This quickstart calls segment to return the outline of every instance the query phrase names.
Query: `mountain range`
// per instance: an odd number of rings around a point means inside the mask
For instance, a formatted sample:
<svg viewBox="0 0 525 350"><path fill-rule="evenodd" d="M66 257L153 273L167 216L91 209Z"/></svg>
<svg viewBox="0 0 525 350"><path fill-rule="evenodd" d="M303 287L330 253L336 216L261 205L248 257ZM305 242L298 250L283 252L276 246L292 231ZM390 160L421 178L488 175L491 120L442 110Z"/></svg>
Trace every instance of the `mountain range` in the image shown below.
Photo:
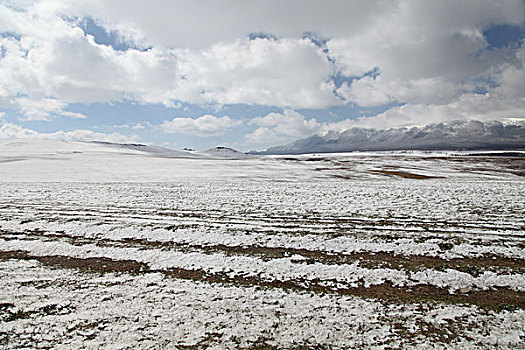
<svg viewBox="0 0 525 350"><path fill-rule="evenodd" d="M287 145L268 148L269 149L258 154L290 154L365 151L414 150L502 150L525 149L525 122L521 121L503 123L499 121L482 122L473 120L431 124L421 127L408 127L385 129L353 128L342 131L329 131L298 140Z"/></svg>

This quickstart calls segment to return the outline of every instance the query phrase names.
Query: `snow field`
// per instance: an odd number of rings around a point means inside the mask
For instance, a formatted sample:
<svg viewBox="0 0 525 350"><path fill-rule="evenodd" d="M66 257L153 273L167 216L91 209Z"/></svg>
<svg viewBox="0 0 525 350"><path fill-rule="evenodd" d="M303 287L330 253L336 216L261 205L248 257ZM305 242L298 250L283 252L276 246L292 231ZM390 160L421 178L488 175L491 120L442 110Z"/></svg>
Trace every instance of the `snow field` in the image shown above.
<svg viewBox="0 0 525 350"><path fill-rule="evenodd" d="M240 160L180 159L145 156L135 149L96 153L92 145L73 154L70 145L51 157L52 147L40 155L22 154L20 159L1 163L0 217L0 345L7 348L180 348L296 348L300 347L398 349L521 348L525 343L525 181L500 163L489 160L478 163L448 155L358 155L277 157ZM433 177L425 180L406 178L406 172ZM109 171L100 164L111 162ZM129 162L126 169L118 162Z"/></svg>

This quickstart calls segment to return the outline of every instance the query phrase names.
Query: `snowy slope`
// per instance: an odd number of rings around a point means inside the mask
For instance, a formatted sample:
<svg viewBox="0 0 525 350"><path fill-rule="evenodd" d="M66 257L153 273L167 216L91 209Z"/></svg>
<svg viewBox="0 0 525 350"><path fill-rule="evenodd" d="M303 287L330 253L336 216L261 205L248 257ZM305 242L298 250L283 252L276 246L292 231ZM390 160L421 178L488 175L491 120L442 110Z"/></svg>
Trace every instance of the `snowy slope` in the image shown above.
<svg viewBox="0 0 525 350"><path fill-rule="evenodd" d="M253 181L307 181L351 179L412 178L458 178L513 179L524 175L523 157L494 156L482 154L475 157L462 153L438 152L400 152L394 153L366 152L293 156L253 156L225 148L218 148L206 151L176 151L158 147L133 144L90 143L24 139L0 141L0 182L122 182L126 181L141 182L166 182L191 180L216 181L248 180Z"/></svg>
<svg viewBox="0 0 525 350"><path fill-rule="evenodd" d="M389 150L470 150L525 149L525 124L519 122L504 124L497 121L488 122L472 121L455 121L447 123L432 124L422 127L400 128L381 130L375 129L353 128L340 132L332 131L298 140L288 145L269 148L264 154L294 154L322 152L376 151Z"/></svg>
<svg viewBox="0 0 525 350"><path fill-rule="evenodd" d="M69 154L104 155L114 155L118 154L125 155L147 156L167 158L212 159L236 159L253 158L253 156L225 147L218 147L204 151L173 150L166 148L135 143L129 143L123 144L98 141L86 142L62 141L43 139L20 139L0 140L0 156L4 161L16 154L16 158L55 157Z"/></svg>
<svg viewBox="0 0 525 350"><path fill-rule="evenodd" d="M128 144L111 143L105 142L96 142L90 142L104 147L108 149L113 149L124 152L138 152L142 154L153 156L172 158L206 158L206 156L195 152L191 152L183 150L174 150L156 146L152 146L141 144L136 144L132 143Z"/></svg>
<svg viewBox="0 0 525 350"><path fill-rule="evenodd" d="M53 181L93 182L150 181L173 181L183 179L230 179L236 177L263 178L270 174L285 178L295 177L305 172L300 164L285 164L279 161L268 161L230 149L214 149L202 152L192 151L180 151L138 144L120 144L101 142L70 142L41 139L14 139L10 140L0 140L0 182L26 182Z"/></svg>
<svg viewBox="0 0 525 350"><path fill-rule="evenodd" d="M85 142L63 141L44 139L13 139L0 141L0 159L7 160L14 155L20 159L41 158L50 157L54 158L77 154L96 155L117 155L115 154L128 155L157 156L163 157L186 158L198 158L203 156L189 152L172 150L164 148L139 144L123 144L104 142Z"/></svg>

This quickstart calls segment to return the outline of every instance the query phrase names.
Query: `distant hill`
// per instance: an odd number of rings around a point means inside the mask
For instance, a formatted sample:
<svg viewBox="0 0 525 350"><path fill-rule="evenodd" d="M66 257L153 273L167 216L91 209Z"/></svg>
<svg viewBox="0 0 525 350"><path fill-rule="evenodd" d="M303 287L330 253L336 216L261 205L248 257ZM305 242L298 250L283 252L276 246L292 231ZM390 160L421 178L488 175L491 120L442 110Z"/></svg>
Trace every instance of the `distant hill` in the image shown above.
<svg viewBox="0 0 525 350"><path fill-rule="evenodd" d="M298 140L285 146L279 146L270 148L259 154L288 154L366 151L411 150L502 150L525 149L525 123L521 122L509 123L504 123L497 121L483 122L472 120L468 121L457 121L435 124L430 124L423 127L409 127L385 129L353 128L343 131L331 131Z"/></svg>
<svg viewBox="0 0 525 350"><path fill-rule="evenodd" d="M115 143L99 141L92 141L89 143L100 145L107 148L111 148L116 149L122 151L135 151L153 156L161 157L174 158L203 158L206 156L204 155L197 154L188 150L174 150L162 147L147 145L136 143Z"/></svg>
<svg viewBox="0 0 525 350"><path fill-rule="evenodd" d="M0 164L4 159L11 159L15 154L17 159L21 159L39 157L51 157L83 154L100 156L105 155L131 155L147 157L167 158L212 159L241 159L253 157L253 156L225 147L218 147L203 151L197 151L188 149L180 150L175 150L162 147L137 143L116 143L101 141L64 141L48 139L30 138L23 139L12 139L0 140Z"/></svg>
<svg viewBox="0 0 525 350"><path fill-rule="evenodd" d="M226 159L243 159L253 157L253 156L236 150L228 147L219 146L214 148L202 152L202 153L212 157L216 157Z"/></svg>

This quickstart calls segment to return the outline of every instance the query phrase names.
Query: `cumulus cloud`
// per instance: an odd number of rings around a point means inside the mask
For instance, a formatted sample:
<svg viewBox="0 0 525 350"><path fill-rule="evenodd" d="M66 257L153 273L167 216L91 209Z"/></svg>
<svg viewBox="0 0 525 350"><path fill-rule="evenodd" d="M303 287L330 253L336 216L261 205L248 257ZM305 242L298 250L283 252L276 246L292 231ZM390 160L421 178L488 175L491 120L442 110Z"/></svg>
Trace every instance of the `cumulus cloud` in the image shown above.
<svg viewBox="0 0 525 350"><path fill-rule="evenodd" d="M231 42L244 37L249 33L262 32L271 33L281 37L297 37L306 31L315 32L327 37L351 34L362 30L367 27L373 18L379 14L390 12L396 3L377 0L356 0L350 1L326 0L321 3L316 0L268 1L249 1L225 0L220 2L210 1L178 0L157 0L153 6L140 0L76 0L63 5L66 12L81 16L90 16L103 19L106 24L125 23L132 27L144 37L148 38L152 45L160 45L168 47L184 47L201 48L210 46L219 42Z"/></svg>
<svg viewBox="0 0 525 350"><path fill-rule="evenodd" d="M444 103L425 104L423 100L394 107L379 115L362 117L355 120L346 120L336 123L324 125L323 130L332 129L339 130L352 127L361 127L384 128L414 125L422 125L444 121L473 119L480 120L502 120L508 118L525 118L525 97L523 93L525 87L525 46L516 51L515 56L518 60L517 64L506 64L492 76L493 80L498 82L495 86L488 88L485 93L466 92ZM438 88L435 93L440 93Z"/></svg>
<svg viewBox="0 0 525 350"><path fill-rule="evenodd" d="M111 46L97 44L92 36L88 35L72 21L66 19L58 13L41 10L41 5L48 3L44 1L35 4L25 11L13 9L0 5L0 18L7 19L0 27L2 32L11 34L0 38L0 46L2 50L0 70L0 105L12 107L14 98L21 96L32 100L55 99L61 101L55 103L84 103L121 101L126 98L149 102L171 102L160 92L172 89L177 79L176 58L170 51L162 48L143 51L132 49L124 51L116 51Z"/></svg>
<svg viewBox="0 0 525 350"><path fill-rule="evenodd" d="M251 120L250 123L259 126L256 130L246 135L245 140L247 144L259 147L273 145L277 143L282 143L291 141L295 139L309 136L318 132L321 130L321 124L315 118L307 119L301 114L292 110L285 110L284 113L270 113L263 117L257 117Z"/></svg>
<svg viewBox="0 0 525 350"><path fill-rule="evenodd" d="M332 130L340 131L354 127L360 127L380 129L408 126L422 126L431 123L437 123L446 121L461 120L479 120L483 121L512 119L515 118L520 119L524 117L525 103L525 99L510 99L498 97L489 93L485 94L465 93L451 103L438 105L418 104L408 104L394 107L382 113L372 116L365 116L355 119L348 119L337 122L323 124L321 132Z"/></svg>
<svg viewBox="0 0 525 350"><path fill-rule="evenodd" d="M100 141L120 143L133 142L139 141L139 137L135 135L128 136L118 133L99 133L88 130L84 130L80 129L66 132L62 131L51 133L41 133L32 129L28 129L16 124L8 123L4 123L0 125L0 139L34 138L51 139L63 141Z"/></svg>
<svg viewBox="0 0 525 350"><path fill-rule="evenodd" d="M455 84L447 81L441 78L427 78L411 80L395 80L389 81L380 76L374 77L366 76L355 81L351 84L345 83L337 90L338 94L348 101L364 107L371 107L383 105L393 102L412 103L428 103L437 104L447 102L457 97L462 91L464 87L459 84Z"/></svg>
<svg viewBox="0 0 525 350"><path fill-rule="evenodd" d="M204 115L196 119L190 118L175 118L169 121L166 121L159 126L161 131L168 133L179 133L204 137L224 135L223 134L227 131L232 128L241 124L241 122L237 120L233 120L227 116L217 117L210 115Z"/></svg>
<svg viewBox="0 0 525 350"><path fill-rule="evenodd" d="M245 135L245 142L242 146L247 146L253 149L265 149L271 146L288 143L291 139L285 135L279 133L272 129L264 127L260 127L255 130L249 134Z"/></svg>
<svg viewBox="0 0 525 350"><path fill-rule="evenodd" d="M171 108L186 103L212 107L230 104L250 104L278 106L286 110L280 117L268 116L255 119L252 124L259 128L245 138L257 142L302 137L324 126L314 120L305 120L288 111L301 108L319 109L344 104L371 107L397 102L403 104L379 115L331 125L393 125L452 118L525 116L523 106L525 73L522 42L510 47L491 47L484 34L486 29L500 24L522 26L525 21L525 3L521 0L498 1L484 0L467 0L455 2L409 0L397 1L346 1L328 0L322 3L314 0L270 1L245 1L227 0L222 2L182 0L160 0L152 6L138 0L87 0L69 1L49 0L2 2L0 8L0 107L17 110L26 120L51 120L57 117L83 118L83 114L67 111L70 103L110 103L118 101L146 104L159 103ZM204 116L198 119L178 118L162 124L165 132L180 132L201 136L221 135L236 125L235 120ZM82 28L81 20L89 17L103 29L116 34L117 39L130 44L123 51L101 44ZM269 33L249 38L249 33Z"/></svg>
<svg viewBox="0 0 525 350"><path fill-rule="evenodd" d="M337 92L348 101L363 106L376 106L395 101L402 103L427 104L441 104L451 102L466 92L489 86L489 80L486 75L490 72L498 71L507 65L516 65L520 63L515 51L508 48L488 48L488 43L482 31L488 26L503 23L521 25L525 19L525 6L523 2L511 1L504 4L496 2L484 2L483 6L469 1L458 3L418 1L403 1L398 4L397 9L388 15L376 18L376 22L360 34L350 37L337 37L327 42L328 48L342 74L357 78L350 83L343 84ZM366 74L377 70L377 75Z"/></svg>
<svg viewBox="0 0 525 350"><path fill-rule="evenodd" d="M56 12L41 10L43 1L35 4L26 11L15 10L0 4L0 17L10 19L2 24L1 31L17 35L0 38L3 54L0 70L0 105L17 108L12 103L13 98L19 96L39 100L51 98L67 103L105 103L114 101L133 100L142 103L161 103L167 106L175 106L178 101L203 104L231 104L240 103L274 105L287 107L320 108L341 102L333 93L335 87L330 78L333 73L333 65L324 52L309 39L287 38L272 40L261 38L255 40L239 39L232 42L221 42L204 49L171 48L160 45L146 50L130 49L123 51L115 50L112 46L98 44L91 35L86 34L74 20L69 20L60 15L64 9L57 6ZM38 113L31 113L42 120L47 117L44 110L39 117Z"/></svg>
<svg viewBox="0 0 525 350"><path fill-rule="evenodd" d="M75 119L84 119L88 117L80 113L72 112L63 110L67 107L67 104L56 99L50 98L44 98L36 100L25 97L21 98L15 98L14 103L25 117L24 120L36 120L49 121L55 116L59 115Z"/></svg>
<svg viewBox="0 0 525 350"><path fill-rule="evenodd" d="M18 125L13 124L9 123L3 123L0 127L0 138L3 139L25 138L34 137L38 137L39 133L34 130L24 128Z"/></svg>
<svg viewBox="0 0 525 350"><path fill-rule="evenodd" d="M263 117L257 117L252 119L250 123L263 127L272 127L275 132L285 135L295 137L302 137L310 135L319 130L320 124L313 118L308 120L298 112L291 110L285 110L284 113L270 113Z"/></svg>
<svg viewBox="0 0 525 350"><path fill-rule="evenodd" d="M341 103L333 92L335 85L329 78L333 73L333 67L328 58L318 46L308 39L281 39L277 40L262 38L252 40L239 40L229 44L218 44L202 52L187 51L180 56L179 69L184 78L172 95L188 101L199 103L238 104L236 103L271 105L284 107L307 108L320 108Z"/></svg>

